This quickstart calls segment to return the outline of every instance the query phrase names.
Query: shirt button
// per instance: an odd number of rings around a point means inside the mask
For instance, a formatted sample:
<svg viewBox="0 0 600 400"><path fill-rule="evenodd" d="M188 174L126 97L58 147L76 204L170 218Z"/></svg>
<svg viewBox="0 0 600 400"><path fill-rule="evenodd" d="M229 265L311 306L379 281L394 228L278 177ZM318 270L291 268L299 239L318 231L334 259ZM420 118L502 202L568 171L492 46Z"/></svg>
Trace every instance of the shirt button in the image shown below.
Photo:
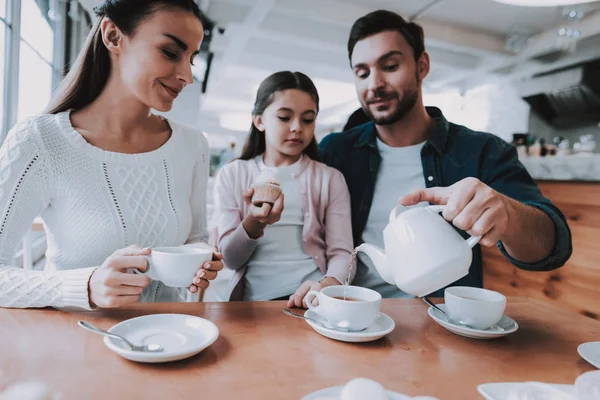
<svg viewBox="0 0 600 400"><path fill-rule="evenodd" d="M307 243L307 239L305 237L303 240L304 243Z"/></svg>
<svg viewBox="0 0 600 400"><path fill-rule="evenodd" d="M320 258L317 256L315 256L315 260L318 260Z"/></svg>
<svg viewBox="0 0 600 400"><path fill-rule="evenodd" d="M434 180L433 176L430 176L427 178L429 182L432 182Z"/></svg>
<svg viewBox="0 0 600 400"><path fill-rule="evenodd" d="M307 211L305 214L305 217L309 217L309 213Z"/></svg>

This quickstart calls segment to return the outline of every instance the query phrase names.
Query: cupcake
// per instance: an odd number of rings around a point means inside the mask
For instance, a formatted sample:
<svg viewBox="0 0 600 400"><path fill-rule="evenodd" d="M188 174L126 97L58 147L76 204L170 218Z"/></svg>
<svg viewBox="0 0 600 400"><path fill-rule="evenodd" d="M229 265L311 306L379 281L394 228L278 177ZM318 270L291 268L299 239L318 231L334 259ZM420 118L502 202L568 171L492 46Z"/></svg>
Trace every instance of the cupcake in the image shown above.
<svg viewBox="0 0 600 400"><path fill-rule="evenodd" d="M275 171L268 169L264 169L259 175L252 186L254 190L254 194L252 198L252 203L256 206L260 207L264 202L273 205L281 192L281 188L279 180L277 178Z"/></svg>

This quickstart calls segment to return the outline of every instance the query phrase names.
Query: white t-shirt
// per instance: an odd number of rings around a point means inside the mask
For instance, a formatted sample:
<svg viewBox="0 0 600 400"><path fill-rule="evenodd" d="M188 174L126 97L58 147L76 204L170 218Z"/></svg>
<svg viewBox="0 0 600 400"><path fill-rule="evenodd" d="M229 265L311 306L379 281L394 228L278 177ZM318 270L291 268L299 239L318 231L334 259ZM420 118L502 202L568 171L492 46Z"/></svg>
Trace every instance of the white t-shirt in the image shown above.
<svg viewBox="0 0 600 400"><path fill-rule="evenodd" d="M284 167L274 168L265 166L261 155L258 161L260 169L270 168L275 171L280 182L284 196L284 209L280 221L265 228L263 236L259 239L257 247L249 260L245 276L244 300L269 300L293 294L304 281L309 280L319 281L324 275L311 257L305 253L302 240L302 233L304 222L303 204L300 185L300 181L297 177L301 166L301 159L292 165Z"/></svg>
<svg viewBox="0 0 600 400"><path fill-rule="evenodd" d="M391 210L398 205L398 199L416 189L425 188L425 183L421 160L421 150L425 143L404 147L390 147L377 138L377 145L382 159L380 165L369 215L362 237L362 241L384 248L383 231L388 223ZM399 288L384 281L378 273L369 257L361 251L358 255L359 263L353 285L368 287L377 291L384 297L414 297L403 292ZM419 203L419 206L425 206L429 203Z"/></svg>

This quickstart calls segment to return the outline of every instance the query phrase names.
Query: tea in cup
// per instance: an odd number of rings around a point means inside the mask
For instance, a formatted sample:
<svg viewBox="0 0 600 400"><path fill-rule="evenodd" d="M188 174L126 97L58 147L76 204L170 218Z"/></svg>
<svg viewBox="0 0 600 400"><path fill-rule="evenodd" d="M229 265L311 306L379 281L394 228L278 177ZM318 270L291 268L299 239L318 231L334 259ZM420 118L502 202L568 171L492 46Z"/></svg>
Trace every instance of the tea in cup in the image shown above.
<svg viewBox="0 0 600 400"><path fill-rule="evenodd" d="M214 250L205 248L179 247L159 247L153 248L148 258L148 270L144 273L153 280L161 281L165 285L171 287L188 287L192 285L197 272L206 261L212 260ZM135 273L143 273L136 270Z"/></svg>
<svg viewBox="0 0 600 400"><path fill-rule="evenodd" d="M506 297L498 292L480 288L470 287L451 287L446 289L444 294L446 309L451 318L461 323L471 326L476 329L485 330L498 323L504 314L506 303Z"/></svg>
<svg viewBox="0 0 600 400"><path fill-rule="evenodd" d="M365 329L372 325L380 312L381 301L382 297L378 292L367 288L355 286L341 285L327 287L319 291L310 291L304 299L309 309L314 312L327 319L330 324L336 327L345 328L351 331L360 331ZM320 304L316 306L311 303L316 298Z"/></svg>

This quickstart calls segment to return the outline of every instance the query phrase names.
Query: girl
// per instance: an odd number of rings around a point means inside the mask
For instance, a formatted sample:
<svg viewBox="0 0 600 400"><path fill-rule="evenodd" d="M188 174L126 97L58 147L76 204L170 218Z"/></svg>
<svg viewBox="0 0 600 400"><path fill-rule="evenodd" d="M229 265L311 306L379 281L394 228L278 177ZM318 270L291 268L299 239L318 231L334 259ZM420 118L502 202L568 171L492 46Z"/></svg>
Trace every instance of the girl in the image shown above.
<svg viewBox="0 0 600 400"><path fill-rule="evenodd" d="M205 199L208 173L208 144L201 133L153 115L150 110L168 111L181 90L192 81L191 64L203 38L201 14L193 0L109 0L97 9L98 18L76 63L61 85L48 113L25 121L12 129L2 147L0 163L0 307L117 307L141 301L171 301L181 299L179 291L149 280L148 276L126 273L128 268L147 269L146 257L154 246L196 244L207 240ZM40 213L44 221L48 239L47 264L44 271L28 271L9 265L21 239ZM221 256L215 253L214 261L201 265L190 291L194 293L208 285L222 267Z"/></svg>
<svg viewBox="0 0 600 400"><path fill-rule="evenodd" d="M263 81L259 88L253 112L253 122L241 158L224 166L217 178L215 186L215 218L216 240L226 260L226 266L236 271L230 285L230 300L262 300L287 299L289 306L306 306L303 301L305 294L312 289L319 290L326 286L342 284L347 279L349 258L352 248L349 193L341 173L318 162L318 150L314 132L319 103L318 93L312 81L302 73L285 71L273 74ZM251 202L254 191L251 187L261 172L271 168L279 181L282 192L272 205L266 202L255 205Z"/></svg>

